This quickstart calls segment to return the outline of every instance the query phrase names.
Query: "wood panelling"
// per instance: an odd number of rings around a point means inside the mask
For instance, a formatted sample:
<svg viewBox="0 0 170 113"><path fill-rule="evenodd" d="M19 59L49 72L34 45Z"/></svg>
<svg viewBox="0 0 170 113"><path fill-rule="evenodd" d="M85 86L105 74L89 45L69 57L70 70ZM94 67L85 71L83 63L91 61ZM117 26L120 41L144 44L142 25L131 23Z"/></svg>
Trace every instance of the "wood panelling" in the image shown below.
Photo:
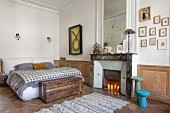
<svg viewBox="0 0 170 113"><path fill-rule="evenodd" d="M65 60L55 60L54 62L55 66L64 67L69 67L76 68L80 70L85 80L86 81L84 82L89 84L90 76L90 66L91 62L89 61L79 61Z"/></svg>
<svg viewBox="0 0 170 113"><path fill-rule="evenodd" d="M151 92L151 94L150 98L170 103L170 67L168 66L160 66L144 65L138 65L138 76L144 76L144 81L142 81L141 86L143 90L147 90Z"/></svg>
<svg viewBox="0 0 170 113"><path fill-rule="evenodd" d="M2 68L2 59L0 59L0 72L1 74L3 69Z"/></svg>

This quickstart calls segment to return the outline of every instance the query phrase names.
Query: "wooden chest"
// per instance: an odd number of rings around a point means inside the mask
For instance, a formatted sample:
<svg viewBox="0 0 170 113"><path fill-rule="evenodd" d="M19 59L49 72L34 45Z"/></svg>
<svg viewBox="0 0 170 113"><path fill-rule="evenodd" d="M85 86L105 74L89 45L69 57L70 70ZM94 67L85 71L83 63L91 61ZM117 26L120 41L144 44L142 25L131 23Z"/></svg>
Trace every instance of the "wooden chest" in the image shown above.
<svg viewBox="0 0 170 113"><path fill-rule="evenodd" d="M49 101L56 100L62 98L78 93L80 94L82 91L82 85L83 87L82 79L80 78L74 77L70 77L68 78L64 78L53 80L43 81L39 83L39 94L40 98L46 102L47 104Z"/></svg>

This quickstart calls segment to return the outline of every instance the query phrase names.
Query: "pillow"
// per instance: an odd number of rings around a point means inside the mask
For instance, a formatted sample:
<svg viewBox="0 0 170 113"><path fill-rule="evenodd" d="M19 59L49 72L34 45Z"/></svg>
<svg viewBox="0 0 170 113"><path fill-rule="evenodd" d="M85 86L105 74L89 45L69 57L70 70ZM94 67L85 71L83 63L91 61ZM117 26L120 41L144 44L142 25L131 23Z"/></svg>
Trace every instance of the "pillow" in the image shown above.
<svg viewBox="0 0 170 113"><path fill-rule="evenodd" d="M52 69L56 67L50 62L45 62L47 67L47 69Z"/></svg>
<svg viewBox="0 0 170 113"><path fill-rule="evenodd" d="M46 63L33 63L33 68L34 70L38 70L47 69Z"/></svg>
<svg viewBox="0 0 170 113"><path fill-rule="evenodd" d="M32 63L24 63L14 66L15 71L16 70L20 70L31 71L33 70L33 66Z"/></svg>

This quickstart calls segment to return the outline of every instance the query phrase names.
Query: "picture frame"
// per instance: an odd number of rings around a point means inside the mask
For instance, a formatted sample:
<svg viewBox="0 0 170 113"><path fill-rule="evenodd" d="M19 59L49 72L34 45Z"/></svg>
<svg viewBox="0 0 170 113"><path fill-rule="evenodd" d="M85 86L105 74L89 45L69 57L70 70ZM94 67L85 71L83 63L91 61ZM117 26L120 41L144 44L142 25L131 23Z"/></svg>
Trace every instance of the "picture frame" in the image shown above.
<svg viewBox="0 0 170 113"><path fill-rule="evenodd" d="M157 49L160 50L167 50L167 39L158 39L157 42Z"/></svg>
<svg viewBox="0 0 170 113"><path fill-rule="evenodd" d="M154 28L150 28L149 31L149 36L152 36L156 35L156 27L152 27Z"/></svg>
<svg viewBox="0 0 170 113"><path fill-rule="evenodd" d="M141 40L141 47L147 47L147 39L143 39L145 40Z"/></svg>
<svg viewBox="0 0 170 113"><path fill-rule="evenodd" d="M74 25L76 26L69 27L69 55L77 55L82 54L82 25L78 24L80 25Z"/></svg>
<svg viewBox="0 0 170 113"><path fill-rule="evenodd" d="M117 45L117 51L115 52L120 53L121 53L123 49L122 45Z"/></svg>
<svg viewBox="0 0 170 113"><path fill-rule="evenodd" d="M162 18L161 21L161 26L169 26L169 17L165 17L167 18Z"/></svg>
<svg viewBox="0 0 170 113"><path fill-rule="evenodd" d="M155 46L156 44L156 38L150 38L149 41L149 45L151 46Z"/></svg>
<svg viewBox="0 0 170 113"><path fill-rule="evenodd" d="M159 14L158 16L154 16L153 18L153 22L154 24L158 24L161 23L161 16Z"/></svg>
<svg viewBox="0 0 170 113"><path fill-rule="evenodd" d="M147 7L146 7L139 10L139 21L141 22L149 20L151 20L151 6Z"/></svg>
<svg viewBox="0 0 170 113"><path fill-rule="evenodd" d="M147 35L147 26L142 26L144 27L139 27L139 29L138 27L139 37L146 37Z"/></svg>
<svg viewBox="0 0 170 113"><path fill-rule="evenodd" d="M161 28L163 29L159 29L159 37L166 37L167 35L167 28Z"/></svg>

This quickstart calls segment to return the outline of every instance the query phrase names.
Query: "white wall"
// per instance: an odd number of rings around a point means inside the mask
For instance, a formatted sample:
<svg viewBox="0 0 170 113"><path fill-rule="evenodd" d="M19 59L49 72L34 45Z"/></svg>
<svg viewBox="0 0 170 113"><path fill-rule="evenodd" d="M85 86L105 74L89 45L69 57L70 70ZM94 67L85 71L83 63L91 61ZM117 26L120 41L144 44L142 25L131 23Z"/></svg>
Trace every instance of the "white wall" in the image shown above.
<svg viewBox="0 0 170 113"><path fill-rule="evenodd" d="M90 60L90 53L92 53L94 42L95 44L95 0L82 0L75 5L66 9L60 13L59 14L59 21L60 29L59 27L60 37L59 45L60 51L60 57L66 57L67 60ZM83 54L79 55L69 55L69 43L68 28L77 24L81 24L82 26L82 34L83 50Z"/></svg>
<svg viewBox="0 0 170 113"><path fill-rule="evenodd" d="M159 15L161 15L161 18L169 17L170 15L169 9L170 5L169 0L139 0L139 9L136 10L138 10L145 7L151 6L152 8L152 16L151 20L142 22L138 22L138 27L147 26L147 37L138 37L138 51L139 57L138 64L155 65L160 65L169 66L170 63L169 60L169 26L161 27L161 24L153 24L153 17ZM156 37L156 39L167 39L168 44L167 46L167 50L157 50L157 45L155 46L149 46L149 38L154 38L152 37ZM167 36L165 37L159 37L159 29L161 28L167 28ZM149 36L149 28L153 28L151 27L156 27L156 36ZM140 41L144 39L147 39L147 47L140 47L141 42Z"/></svg>
<svg viewBox="0 0 170 113"><path fill-rule="evenodd" d="M0 18L0 58L10 57L53 57L57 59L58 59L59 55L58 37L59 33L59 17L57 13L48 12L44 10L39 10L32 7L28 7L28 6L13 2L9 2L1 0L0 1L0 9L1 7L0 13L1 17ZM15 33L19 33L21 37L21 38L18 42L15 38ZM52 38L52 42L50 43L47 42L47 38L48 36Z"/></svg>

